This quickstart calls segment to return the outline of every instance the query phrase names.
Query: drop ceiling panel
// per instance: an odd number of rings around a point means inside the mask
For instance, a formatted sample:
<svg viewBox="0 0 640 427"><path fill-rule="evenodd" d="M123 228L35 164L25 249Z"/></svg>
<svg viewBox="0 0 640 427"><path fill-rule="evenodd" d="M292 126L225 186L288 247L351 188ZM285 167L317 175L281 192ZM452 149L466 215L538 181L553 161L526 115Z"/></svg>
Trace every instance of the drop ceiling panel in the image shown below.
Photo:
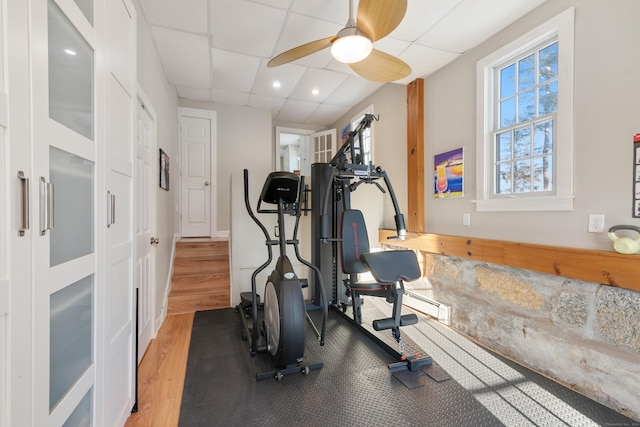
<svg viewBox="0 0 640 427"><path fill-rule="evenodd" d="M280 53L303 44L328 37L335 36L342 26L310 17L296 14L290 14L287 18L279 40L276 46L276 54Z"/></svg>
<svg viewBox="0 0 640 427"><path fill-rule="evenodd" d="M242 92L250 92L261 61L260 58L222 50L218 49L211 49L211 54L213 67L212 76L212 82L213 88L226 90L230 91L235 90Z"/></svg>
<svg viewBox="0 0 640 427"><path fill-rule="evenodd" d="M212 33L213 47L263 57L270 57L273 53L276 42L284 23L286 11L244 0L237 0L233 2L213 2L211 11Z"/></svg>
<svg viewBox="0 0 640 427"><path fill-rule="evenodd" d="M460 4L421 37L417 40L419 44L453 52L463 53L479 44L504 28L543 2L545 0L514 1L494 0L484 0L480 2L476 0L463 0ZM497 9L500 13L496 14Z"/></svg>
<svg viewBox="0 0 640 427"><path fill-rule="evenodd" d="M303 101L321 103L337 89L337 88L348 76L328 70L313 69L309 69L304 75L291 94L290 98L299 101ZM313 94L314 89L318 91L318 94Z"/></svg>
<svg viewBox="0 0 640 427"><path fill-rule="evenodd" d="M176 86L176 90L179 98L194 100L199 101L210 101L210 90L206 89L195 88L186 86Z"/></svg>
<svg viewBox="0 0 640 427"><path fill-rule="evenodd" d="M255 0L256 3L259 3L283 9L287 9L290 7L292 0Z"/></svg>
<svg viewBox="0 0 640 427"><path fill-rule="evenodd" d="M386 37L374 43L374 48L378 50L382 51L391 55L397 56L405 50L410 46L409 42L391 38L392 37Z"/></svg>
<svg viewBox="0 0 640 427"><path fill-rule="evenodd" d="M458 5L463 0L420 0L418 1L409 1L406 14L401 24L393 31L389 35L389 37L412 42L416 40L443 18L447 13Z"/></svg>
<svg viewBox="0 0 640 427"><path fill-rule="evenodd" d="M149 23L194 33L207 33L207 0L140 0L144 13Z"/></svg>
<svg viewBox="0 0 640 427"><path fill-rule="evenodd" d="M321 104L307 119L304 123L313 124L320 124L326 127L330 126L340 117L348 113L351 107L338 106L334 105Z"/></svg>
<svg viewBox="0 0 640 427"><path fill-rule="evenodd" d="M156 42L157 49L168 81L176 85L184 85L202 88L210 89L210 67L208 41L207 36L200 36L154 26L151 30L152 36Z"/></svg>
<svg viewBox="0 0 640 427"><path fill-rule="evenodd" d="M349 0L344 0L302 1L298 0L293 3L292 10L296 13L335 23L340 25L341 28L344 27L348 20L349 14ZM357 14L358 0L353 0L353 16L355 21Z"/></svg>
<svg viewBox="0 0 640 427"><path fill-rule="evenodd" d="M301 79L307 68L298 65L288 64L279 67L271 68L267 68L266 65L267 60L265 59L259 68L251 93L262 96L270 96L282 98L287 98ZM280 87L276 88L272 84L276 81L280 83Z"/></svg>
<svg viewBox="0 0 640 427"><path fill-rule="evenodd" d="M431 74L460 56L459 54L434 49L414 44L407 49L403 54L399 56L402 60L410 64L414 64L411 75L404 79L397 82L407 84L419 77Z"/></svg>
<svg viewBox="0 0 640 427"><path fill-rule="evenodd" d="M300 45L336 35L346 24L349 13L349 0L139 0L141 22L148 22L167 80L176 87L181 98L239 106L248 106L272 111L277 120L321 126L335 122L343 113L339 107L355 107L383 84L363 80L346 65L333 60L328 48L280 67L267 68L266 64L273 56ZM412 75L395 83L406 84L418 78L423 78L480 43L543 2L542 0L409 0L407 13L398 27L386 37L375 42L375 48L403 59L412 67ZM275 79L281 80L281 88L277 91L271 86ZM315 86L320 92L317 97L309 93ZM354 0L353 13L357 15L358 0Z"/></svg>
<svg viewBox="0 0 640 427"><path fill-rule="evenodd" d="M243 106L247 105L249 98L249 94L245 93L230 91L223 90L219 89L212 89L210 97L211 101L222 104L234 106Z"/></svg>
<svg viewBox="0 0 640 427"><path fill-rule="evenodd" d="M305 123L306 119L318 108L318 104L314 103L291 100L287 100L277 115L276 119L283 122L294 123Z"/></svg>
<svg viewBox="0 0 640 427"><path fill-rule="evenodd" d="M272 111L272 116L275 117L286 101L285 99L281 98L268 97L256 95L251 95L248 104L249 107Z"/></svg>
<svg viewBox="0 0 640 427"><path fill-rule="evenodd" d="M354 101L358 99L358 103L367 96L368 96L384 85L382 83L372 82L354 75L349 77L343 81L340 85L324 102L328 104L344 106L350 106L354 105Z"/></svg>

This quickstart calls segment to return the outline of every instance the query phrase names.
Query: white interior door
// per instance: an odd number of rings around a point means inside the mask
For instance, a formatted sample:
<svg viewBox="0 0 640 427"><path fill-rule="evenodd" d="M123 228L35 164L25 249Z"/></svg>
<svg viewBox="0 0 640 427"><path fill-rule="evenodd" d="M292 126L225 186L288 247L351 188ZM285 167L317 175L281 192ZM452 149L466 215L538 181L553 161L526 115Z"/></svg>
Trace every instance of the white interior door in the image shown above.
<svg viewBox="0 0 640 427"><path fill-rule="evenodd" d="M9 380L8 361L7 356L10 352L8 321L10 311L8 263L9 258L8 253L8 224L6 215L7 209L7 197L0 198L0 318L0 427L9 427ZM7 182L5 180L6 173L5 166L5 162L0 162L0 192L5 195L9 194ZM0 152L6 159L5 134L5 116L0 119ZM0 99L6 99L4 92L0 92ZM3 25L0 22L0 30Z"/></svg>
<svg viewBox="0 0 640 427"><path fill-rule="evenodd" d="M3 155L8 152L9 170L6 176L3 167L8 166L5 161L0 162L0 182L6 177L6 187L0 189L0 211L8 212L6 234L0 237L0 243L7 251L4 256L0 255L0 265L5 258L9 261L10 269L0 274L0 281L6 280L5 274L10 273L9 282L4 281L0 305L5 315L9 345L6 362L10 364L8 381L11 393L0 399L10 406L0 407L0 426L34 425L33 418L33 296L32 291L34 287L32 255L33 251L32 241L38 237L36 218L38 185L34 177L31 160L33 153L31 129L30 67L27 55L30 46L29 17L29 3L22 0L2 1L4 9L2 23L11 42L1 44L4 55L2 85L6 82L11 91L11 96L7 98L9 115L7 125L6 146L2 151ZM6 299L6 285L10 285L9 300Z"/></svg>
<svg viewBox="0 0 640 427"><path fill-rule="evenodd" d="M97 286L98 307L101 307L102 327L97 333L98 349L103 351L102 358L97 359L98 371L98 397L96 410L96 424L108 426L122 425L130 414L134 402L135 384L135 295L133 279L134 275L134 211L135 129L137 103L135 69L135 38L136 30L134 6L127 0L105 2L106 23L105 32L105 110L104 142L105 188L101 191L98 184L98 195L105 203L106 222L98 224L101 230L105 230L105 267L104 286Z"/></svg>
<svg viewBox="0 0 640 427"><path fill-rule="evenodd" d="M9 368L8 357L10 350L8 320L10 312L9 275L8 271L9 259L9 247L7 209L8 196L10 192L6 181L7 171L7 162L0 162L0 193L5 197L0 197L0 427L9 427L9 410L10 406L9 395ZM3 49L0 49L0 104L2 111L7 111L6 99L7 99L3 84L4 80L5 55ZM10 158L5 142L5 128L7 124L6 114L0 113L0 155L5 159ZM4 26L3 22L4 12L4 3L0 7L0 45L3 45L4 35Z"/></svg>
<svg viewBox="0 0 640 427"><path fill-rule="evenodd" d="M97 360L102 357L97 337L103 313L98 303L97 290L99 284L97 248L104 242L104 227L103 197L97 197L97 174L98 144L102 142L96 129L96 107L104 103L103 92L96 84L96 48L98 35L88 18L80 12L74 2L40 1L31 1L31 62L33 105L33 158L34 190L39 196L35 225L36 231L33 243L34 274L33 281L33 425L59 426L92 423L95 419L97 388Z"/></svg>
<svg viewBox="0 0 640 427"><path fill-rule="evenodd" d="M138 364L142 358L152 338L154 329L153 321L154 317L153 309L154 269L155 252L154 237L155 233L156 191L157 164L156 115L149 102L142 100L143 96L139 93L137 113L137 137L136 152L137 159L135 185L136 189L135 200L136 258L136 282L138 289Z"/></svg>
<svg viewBox="0 0 640 427"><path fill-rule="evenodd" d="M310 136L312 141L312 163L328 163L337 151L336 129L327 130L315 133Z"/></svg>
<svg viewBox="0 0 640 427"><path fill-rule="evenodd" d="M182 202L181 219L181 231L182 237L210 237L214 234L216 189L215 175L211 168L215 163L215 149L214 145L215 113L211 111L204 111L188 109L180 109L181 147L181 198Z"/></svg>

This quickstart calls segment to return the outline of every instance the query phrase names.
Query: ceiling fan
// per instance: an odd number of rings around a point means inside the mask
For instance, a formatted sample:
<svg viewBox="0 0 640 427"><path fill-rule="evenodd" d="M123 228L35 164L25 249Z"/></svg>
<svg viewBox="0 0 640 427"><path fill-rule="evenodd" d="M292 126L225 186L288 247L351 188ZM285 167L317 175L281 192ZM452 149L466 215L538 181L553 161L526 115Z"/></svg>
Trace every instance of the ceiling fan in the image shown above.
<svg viewBox="0 0 640 427"><path fill-rule="evenodd" d="M353 7L353 0L349 0L349 18L345 27L335 35L307 43L288 50L276 56L269 61L267 66L271 68L291 62L330 47L332 56L337 60L348 64L353 71L366 79L378 82L387 82L401 79L411 74L411 67L403 61L393 56L373 48L372 43L386 36L398 26L404 17L407 7L407 0L360 0L357 15L358 20L354 21L352 13Z"/></svg>

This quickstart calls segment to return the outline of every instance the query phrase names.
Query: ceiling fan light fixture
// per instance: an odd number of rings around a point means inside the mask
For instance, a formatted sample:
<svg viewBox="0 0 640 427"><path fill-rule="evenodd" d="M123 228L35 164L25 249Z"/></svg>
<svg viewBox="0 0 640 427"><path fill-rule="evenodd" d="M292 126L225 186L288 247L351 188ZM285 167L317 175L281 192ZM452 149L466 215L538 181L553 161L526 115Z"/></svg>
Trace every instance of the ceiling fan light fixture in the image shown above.
<svg viewBox="0 0 640 427"><path fill-rule="evenodd" d="M332 43L331 50L331 55L338 61L344 63L353 63L358 62L366 58L371 52L373 48L371 40L354 28L345 28L338 33L339 38Z"/></svg>

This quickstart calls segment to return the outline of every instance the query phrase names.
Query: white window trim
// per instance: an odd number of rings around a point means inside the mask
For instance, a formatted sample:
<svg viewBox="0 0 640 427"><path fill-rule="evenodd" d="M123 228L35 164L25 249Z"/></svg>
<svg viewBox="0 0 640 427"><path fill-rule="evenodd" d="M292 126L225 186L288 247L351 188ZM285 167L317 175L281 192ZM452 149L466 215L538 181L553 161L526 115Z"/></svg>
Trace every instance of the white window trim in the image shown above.
<svg viewBox="0 0 640 427"><path fill-rule="evenodd" d="M573 209L573 99L574 51L574 21L575 9L572 7L479 61L477 65L477 97L476 166L477 170L476 183L476 211L565 211ZM560 48L558 70L559 89L556 140L560 142L554 147L556 151L556 175L554 179L556 187L556 194L552 196L512 195L500 198L492 198L491 175L493 171L491 157L493 140L492 135L494 120L494 111L492 107L492 99L494 95L494 67L530 48L556 33Z"/></svg>
<svg viewBox="0 0 640 427"><path fill-rule="evenodd" d="M355 115L350 119L350 123L351 129L349 130L354 130L353 126L354 122L362 119L365 114L374 114L374 108L373 104L371 104ZM370 161L375 165L374 156L374 150L375 152L374 143L375 140L374 135L375 132L374 129L375 120L369 128L370 132Z"/></svg>

